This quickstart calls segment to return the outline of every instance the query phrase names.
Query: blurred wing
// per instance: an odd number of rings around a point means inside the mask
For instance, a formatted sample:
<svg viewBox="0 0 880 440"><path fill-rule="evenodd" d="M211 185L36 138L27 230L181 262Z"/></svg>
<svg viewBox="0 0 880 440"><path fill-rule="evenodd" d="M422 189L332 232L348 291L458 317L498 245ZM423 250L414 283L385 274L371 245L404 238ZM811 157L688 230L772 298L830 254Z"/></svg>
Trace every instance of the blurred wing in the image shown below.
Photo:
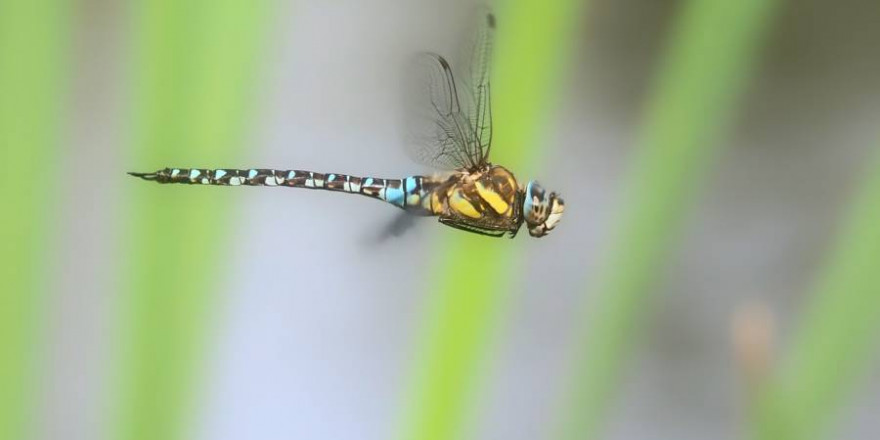
<svg viewBox="0 0 880 440"><path fill-rule="evenodd" d="M487 162L492 140L492 121L490 91L490 73L491 59L496 25L494 16L491 12L485 11L481 15L479 24L468 54L469 59L467 81L467 96L464 113L468 115L468 121L472 137L469 141L469 152L475 161L482 164Z"/></svg>
<svg viewBox="0 0 880 440"><path fill-rule="evenodd" d="M479 164L469 152L469 140L474 138L467 120L462 114L455 82L450 65L442 56L425 52L417 57L414 64L418 72L408 92L407 141L412 158L425 165L442 169L472 168Z"/></svg>

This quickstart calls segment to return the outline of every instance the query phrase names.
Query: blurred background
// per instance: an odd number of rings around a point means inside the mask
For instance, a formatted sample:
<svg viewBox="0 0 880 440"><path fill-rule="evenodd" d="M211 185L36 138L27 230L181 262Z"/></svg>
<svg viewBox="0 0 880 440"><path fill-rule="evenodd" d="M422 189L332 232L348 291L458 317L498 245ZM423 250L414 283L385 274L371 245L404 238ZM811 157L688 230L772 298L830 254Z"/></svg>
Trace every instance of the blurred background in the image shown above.
<svg viewBox="0 0 880 440"><path fill-rule="evenodd" d="M138 2L4 0L0 5L0 146L4 155L0 329L0 439L728 439L875 438L880 436L880 270L880 56L880 3L867 1L695 0L503 0L491 6L498 18L493 84L493 161L564 195L567 213L556 231L542 239L494 240L453 230L426 218L402 236L378 239L398 211L366 198L303 190L162 186L136 181L124 173L169 167L290 168L394 178L431 171L408 161L401 140L401 77L407 57L424 50L458 56L479 5L470 1L320 1L153 0Z"/></svg>

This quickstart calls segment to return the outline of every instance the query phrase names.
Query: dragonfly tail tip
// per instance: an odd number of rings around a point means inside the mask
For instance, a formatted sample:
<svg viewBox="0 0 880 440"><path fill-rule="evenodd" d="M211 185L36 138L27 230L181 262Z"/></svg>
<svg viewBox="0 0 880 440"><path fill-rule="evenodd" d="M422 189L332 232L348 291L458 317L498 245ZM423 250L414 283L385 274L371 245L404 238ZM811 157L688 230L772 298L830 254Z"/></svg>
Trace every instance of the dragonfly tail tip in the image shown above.
<svg viewBox="0 0 880 440"><path fill-rule="evenodd" d="M158 177L157 173L145 173L131 172L127 172L129 175L147 180L154 180Z"/></svg>

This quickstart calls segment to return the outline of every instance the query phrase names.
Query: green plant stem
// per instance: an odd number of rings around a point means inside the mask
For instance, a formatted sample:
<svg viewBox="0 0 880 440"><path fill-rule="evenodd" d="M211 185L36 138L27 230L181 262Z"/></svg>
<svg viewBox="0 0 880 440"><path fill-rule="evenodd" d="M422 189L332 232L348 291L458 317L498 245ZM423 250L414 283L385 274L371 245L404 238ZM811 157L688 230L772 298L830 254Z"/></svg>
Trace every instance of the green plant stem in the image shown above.
<svg viewBox="0 0 880 440"><path fill-rule="evenodd" d="M0 398L0 438L9 439L28 438L34 434L35 405L39 382L35 374L43 346L44 304L47 294L45 281L51 271L47 266L51 254L49 240L55 226L50 207L61 181L50 178L56 170L52 158L56 152L67 82L64 74L68 71L68 35L70 12L67 3L51 1L5 0L0 3L0 167L0 198L2 205L0 272Z"/></svg>
<svg viewBox="0 0 880 440"><path fill-rule="evenodd" d="M241 2L233 0L159 0L132 4L134 39L130 72L133 156L129 168L109 177L125 190L130 211L123 269L125 273L118 336L121 355L115 392L111 437L125 439L171 439L188 437L186 428L199 386L199 368L207 330L222 294L226 262L235 256L236 245L228 238L230 222L234 219L236 194L186 187L149 184L127 176L124 171L149 171L168 166L193 166L212 167L235 162L247 129L249 103L254 92L256 67L264 64L259 56L268 19L267 2Z"/></svg>
<svg viewBox="0 0 880 440"><path fill-rule="evenodd" d="M479 373L485 365L486 353L492 351L492 335L509 307L509 292L513 289L519 260L515 255L515 244L505 239L490 239L449 230L447 244L435 271L424 327L414 365L413 382L407 401L401 436L408 440L450 440L463 436L479 380ZM534 149L549 112L548 107L558 90L559 77L578 14L578 2L567 0L545 1L511 0L495 11L498 25L494 71L492 83L494 127L492 161L507 166L520 176L536 170L539 159L546 151ZM522 232L518 240L528 240L526 233Z"/></svg>
<svg viewBox="0 0 880 440"><path fill-rule="evenodd" d="M880 331L880 271L877 267L880 259L880 159L879 155L868 171L867 178L859 195L854 201L839 236L839 241L818 281L801 323L783 363L759 403L756 429L757 439L786 440L824 438L826 426L833 418L846 395L864 374L872 354L876 354L877 336Z"/></svg>
<svg viewBox="0 0 880 440"><path fill-rule="evenodd" d="M599 282L596 303L584 309L581 337L569 397L569 406L560 430L560 437L568 439L596 438L620 378L625 371L626 361L641 321L659 287L669 251L674 244L696 189L700 187L720 144L719 139L728 123L752 66L761 37L776 2L764 0L724 1L689 0L684 3L674 25L666 54L649 100L619 221Z"/></svg>

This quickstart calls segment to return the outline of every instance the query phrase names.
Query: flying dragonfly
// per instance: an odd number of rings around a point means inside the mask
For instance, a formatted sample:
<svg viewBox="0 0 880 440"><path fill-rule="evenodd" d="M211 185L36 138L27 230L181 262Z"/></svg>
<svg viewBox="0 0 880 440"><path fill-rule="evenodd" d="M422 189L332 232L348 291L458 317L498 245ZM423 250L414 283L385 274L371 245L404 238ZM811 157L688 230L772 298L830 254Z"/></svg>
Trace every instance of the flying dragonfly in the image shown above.
<svg viewBox="0 0 880 440"><path fill-rule="evenodd" d="M442 56L432 53L423 53L416 58L418 66L424 70L422 91L417 99L423 103L411 114L408 141L413 158L421 163L447 172L436 176L413 175L400 180L298 170L258 169L227 169L167 168L150 173L129 172L132 176L164 184L171 183L230 186L267 186L318 189L364 195L384 201L415 215L438 217L440 223L462 230L493 237L515 237L524 222L532 237L542 237L555 228L564 211L564 201L554 192L547 193L534 179L521 186L511 171L502 166L493 164L488 160L492 139L492 118L490 94L490 59L496 23L494 15L488 12L478 31L471 54L470 74L465 76L462 88L457 87L451 64Z"/></svg>

